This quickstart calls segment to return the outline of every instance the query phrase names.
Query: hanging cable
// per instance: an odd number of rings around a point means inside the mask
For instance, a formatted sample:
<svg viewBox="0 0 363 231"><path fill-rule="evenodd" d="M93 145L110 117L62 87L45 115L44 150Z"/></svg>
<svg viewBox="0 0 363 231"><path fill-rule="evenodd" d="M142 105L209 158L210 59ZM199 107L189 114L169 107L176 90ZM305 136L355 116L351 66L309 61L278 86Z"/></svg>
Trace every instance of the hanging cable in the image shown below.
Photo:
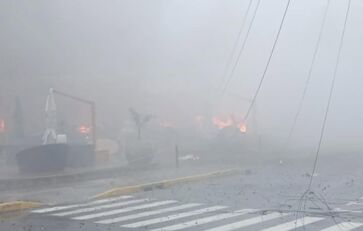
<svg viewBox="0 0 363 231"><path fill-rule="evenodd" d="M322 143L324 137L326 124L330 108L332 97L334 90L337 72L339 66L342 49L344 42L346 28L349 14L351 5L351 0L348 0L348 3L346 11L342 34L341 35L340 40L337 57L334 69L333 76L330 88L328 100L325 112L321 129L320 134L319 140L316 152L312 171L310 175L308 187L302 195L299 200L299 206L298 211L305 213L306 205L308 201L313 202L314 197L318 201L322 203L328 210L328 214L332 217L336 224L335 218L335 214L331 213L331 208L322 196L319 197L316 193L311 190L312 185L313 181L316 171L321 147ZM298 218L298 213L296 213L296 221ZM303 208L303 210L300 209Z"/></svg>
<svg viewBox="0 0 363 231"><path fill-rule="evenodd" d="M264 80L269 67L277 44L280 36L285 19L291 2L291 0L288 0L286 5L282 19L274 42L272 48L266 65L264 71L254 95L246 113L243 120L246 124L246 122L251 111L254 106L257 97L259 93Z"/></svg>
<svg viewBox="0 0 363 231"><path fill-rule="evenodd" d="M285 152L291 140L292 135L294 132L298 119L300 115L304 100L305 100L306 95L307 91L311 78L312 74L315 64L321 41L322 36L326 22L327 15L329 8L331 0L327 0L327 1L323 16L323 19L320 26L320 29L317 41L315 47L312 60L310 64L310 65L307 78L306 78L302 96L299 102L297 111L294 117L294 119L290 130L289 131L287 139L284 145L283 144L282 152Z"/></svg>
<svg viewBox="0 0 363 231"><path fill-rule="evenodd" d="M249 37L252 26L256 17L257 12L259 8L261 0L257 0L256 6L252 16L252 18L243 41L241 47L239 51L236 59L229 74L222 90L221 95L222 96L224 95L227 88L234 75L235 71L237 67L241 56L245 48L246 43ZM226 74L227 76L227 71Z"/></svg>
<svg viewBox="0 0 363 231"><path fill-rule="evenodd" d="M244 14L240 28L236 39L234 43L232 51L228 59L221 82L224 82L228 74L229 67L231 66L233 59L235 52L236 54L237 47L239 43L242 36L242 33L245 27L247 17L250 11L252 4L253 0L249 0L249 2L246 10L244 13Z"/></svg>
<svg viewBox="0 0 363 231"><path fill-rule="evenodd" d="M336 61L334 69L333 78L331 84L328 100L325 112L322 126L319 139L318 146L316 152L315 158L311 175L310 174L310 179L308 187L308 191L310 191L314 176L317 166L319 156L321 147L325 132L326 124L330 108L332 97L334 90L337 73L338 67L339 67L342 49L344 42L345 35L348 18L351 6L351 0L348 0L348 5L346 10L345 19L339 45L337 58Z"/></svg>

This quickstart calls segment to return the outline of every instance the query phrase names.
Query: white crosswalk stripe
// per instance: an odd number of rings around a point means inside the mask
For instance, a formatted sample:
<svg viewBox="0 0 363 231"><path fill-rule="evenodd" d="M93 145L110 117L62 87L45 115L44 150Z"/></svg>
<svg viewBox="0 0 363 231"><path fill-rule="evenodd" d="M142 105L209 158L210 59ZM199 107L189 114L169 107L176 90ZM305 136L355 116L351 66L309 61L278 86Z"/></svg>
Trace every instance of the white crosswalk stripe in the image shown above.
<svg viewBox="0 0 363 231"><path fill-rule="evenodd" d="M227 208L226 206L212 206L214 207L209 207L202 209L176 214L148 220L138 222L124 225L121 227L134 228L142 227L146 226L159 223L175 220L188 217L194 216L206 213L214 212L219 210Z"/></svg>
<svg viewBox="0 0 363 231"><path fill-rule="evenodd" d="M258 214L262 210L250 209L245 209L234 211L226 211L227 206L208 206L197 203L190 203L184 204L174 200L167 200L161 201L153 199L137 198L130 196L122 196L115 198L98 200L89 202L44 208L33 210L32 213L53 216L64 216L74 220L90 220L95 223L105 225L119 223L118 225L123 228L145 228L149 230L156 231L193 230L198 226L198 229L208 231L226 231L241 230L245 228L249 230L268 231L282 231L293 230L296 228L308 227L307 230L320 231L349 231L363 227L363 223L353 222L344 222L332 225L329 218L321 217L308 217L296 219L288 213L272 212L268 214Z"/></svg>
<svg viewBox="0 0 363 231"><path fill-rule="evenodd" d="M273 213L265 215L255 217L237 222L209 229L207 230L210 231L230 231L243 228L249 226L254 225L259 223L264 222L278 218L285 216L289 215L288 214L278 213Z"/></svg>
<svg viewBox="0 0 363 231"><path fill-rule="evenodd" d="M124 206L134 204L146 202L151 201L148 199L135 199L137 200L132 200L110 204L103 205L99 206L91 207L80 209L60 213L52 214L50 215L57 216L67 216L82 213L91 212L99 210L111 208Z"/></svg>
<svg viewBox="0 0 363 231"><path fill-rule="evenodd" d="M201 205L196 203L195 203L193 204L186 204L173 207L150 211L139 213L134 214L126 216L123 216L115 218L104 220L98 221L95 223L106 224L110 224L125 221L131 220L139 218L146 217L159 214L181 210L195 207Z"/></svg>
<svg viewBox="0 0 363 231"><path fill-rule="evenodd" d="M178 224L173 225L159 228L158 229L154 229L151 231L172 231L184 229L193 227L209 223L235 217L244 215L248 213L255 212L256 212L256 210L248 209L243 209L245 210L241 210L227 213L223 213L211 216L198 219L192 220Z"/></svg>
<svg viewBox="0 0 363 231"><path fill-rule="evenodd" d="M168 200L170 201L164 201L151 203L142 205L124 208L120 209L112 210L104 212L93 214L82 216L72 218L72 219L79 220L84 220L97 218L107 216L123 213L130 212L136 210L145 209L160 206L175 203L178 201Z"/></svg>
<svg viewBox="0 0 363 231"><path fill-rule="evenodd" d="M316 222L323 220L325 218L315 217L303 217L305 218L298 219L285 223L274 226L261 230L262 231L278 231L289 230L301 227Z"/></svg>
<svg viewBox="0 0 363 231"><path fill-rule="evenodd" d="M363 226L363 223L356 223L348 222L345 222L326 228L320 231L349 231L357 228Z"/></svg>
<svg viewBox="0 0 363 231"><path fill-rule="evenodd" d="M362 202L352 201L353 202L349 202L345 205L349 206L356 205L363 205L363 203Z"/></svg>
<svg viewBox="0 0 363 231"><path fill-rule="evenodd" d="M48 208L32 210L31 212L34 213L42 213L55 212L57 211L70 209L83 207L105 203L113 202L115 201L129 199L134 198L131 196L121 196L121 197L106 199L98 200L87 203L77 204L63 206L59 206Z"/></svg>

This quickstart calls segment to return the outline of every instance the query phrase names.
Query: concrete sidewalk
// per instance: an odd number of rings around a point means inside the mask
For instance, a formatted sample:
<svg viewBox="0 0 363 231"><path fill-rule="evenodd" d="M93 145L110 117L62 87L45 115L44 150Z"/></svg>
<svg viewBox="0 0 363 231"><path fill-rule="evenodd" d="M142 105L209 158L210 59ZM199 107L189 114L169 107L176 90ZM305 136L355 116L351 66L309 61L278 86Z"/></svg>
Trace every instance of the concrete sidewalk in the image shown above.
<svg viewBox="0 0 363 231"><path fill-rule="evenodd" d="M119 165L100 167L89 168L71 169L66 169L65 171L52 173L46 173L33 175L29 175L19 174L14 168L11 172L7 170L7 174L1 174L0 181L0 191L12 191L22 189L29 189L41 187L46 186L48 187L53 185L62 184L66 184L71 183L77 181L92 180L112 176L124 171L130 171L130 167L125 164L119 164Z"/></svg>
<svg viewBox="0 0 363 231"><path fill-rule="evenodd" d="M192 175L204 174L217 171L228 169L234 166L208 164L199 162L199 161L182 163L178 169L173 165L166 165L156 164L141 168L126 166L122 166L106 169L100 169L93 171L74 174L49 176L40 178L19 179L12 181L8 180L7 185L12 185L12 189L5 190L5 186L2 186L3 190L0 196L0 201L4 202L17 200L36 201L49 204L56 203L68 203L86 200L93 197L98 194L116 187L143 184L177 178L184 177L188 177Z"/></svg>

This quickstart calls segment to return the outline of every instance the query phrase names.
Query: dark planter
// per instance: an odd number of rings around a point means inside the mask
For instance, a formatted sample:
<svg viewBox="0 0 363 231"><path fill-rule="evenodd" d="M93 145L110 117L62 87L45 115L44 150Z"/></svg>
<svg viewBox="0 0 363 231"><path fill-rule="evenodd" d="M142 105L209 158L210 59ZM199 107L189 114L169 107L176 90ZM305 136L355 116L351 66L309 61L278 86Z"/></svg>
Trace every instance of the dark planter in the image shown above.
<svg viewBox="0 0 363 231"><path fill-rule="evenodd" d="M33 145L8 145L4 147L4 148L6 155L6 162L7 166L16 166L17 164L16 154L23 151L31 148L35 146Z"/></svg>
<svg viewBox="0 0 363 231"><path fill-rule="evenodd" d="M92 145L70 145L70 149L68 153L68 160L67 167L74 168L78 168L91 167L95 165L95 157L94 146Z"/></svg>
<svg viewBox="0 0 363 231"><path fill-rule="evenodd" d="M19 169L21 173L34 173L53 172L57 172L62 171L65 169L67 161L67 155L69 148L66 144L47 144L49 145L44 145L32 147L33 148L26 149L16 154L16 158Z"/></svg>

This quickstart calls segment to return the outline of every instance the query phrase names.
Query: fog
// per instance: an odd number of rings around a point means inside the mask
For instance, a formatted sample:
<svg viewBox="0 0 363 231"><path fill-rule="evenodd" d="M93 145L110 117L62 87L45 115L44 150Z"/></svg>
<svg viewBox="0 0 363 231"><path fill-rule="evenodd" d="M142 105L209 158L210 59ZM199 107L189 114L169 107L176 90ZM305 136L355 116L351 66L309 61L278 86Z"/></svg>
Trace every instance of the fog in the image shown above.
<svg viewBox="0 0 363 231"><path fill-rule="evenodd" d="M50 87L75 95L95 101L97 109L97 124L118 130L129 116L130 107L144 113L150 113L161 120L172 124L178 129L189 129L193 126L195 117L201 115L208 117L236 114L242 116L247 109L261 77L273 44L286 2L281 0L262 1L244 51L225 94L220 94L226 80L225 71L248 4L247 0L148 1L144 0L100 1L91 0L67 1L52 1L0 0L0 117L10 117L14 107L15 97L19 96L24 107L27 134L41 132L44 126L44 106L46 96ZM326 1L306 0L302 1L292 1L274 54L255 106L255 113L247 122L247 128L254 137L260 137L262 145L281 147L285 142L300 100L313 54ZM348 148L357 149L363 148L360 141L363 137L363 124L359 121L363 116L362 90L363 32L361 25L363 18L363 1L352 1L337 78L327 125L323 151ZM315 150L326 106L344 20L346 1L332 0L316 62L300 116L290 144L293 147ZM60 101L65 114L81 106ZM240 46L251 18L249 13L239 44Z"/></svg>

